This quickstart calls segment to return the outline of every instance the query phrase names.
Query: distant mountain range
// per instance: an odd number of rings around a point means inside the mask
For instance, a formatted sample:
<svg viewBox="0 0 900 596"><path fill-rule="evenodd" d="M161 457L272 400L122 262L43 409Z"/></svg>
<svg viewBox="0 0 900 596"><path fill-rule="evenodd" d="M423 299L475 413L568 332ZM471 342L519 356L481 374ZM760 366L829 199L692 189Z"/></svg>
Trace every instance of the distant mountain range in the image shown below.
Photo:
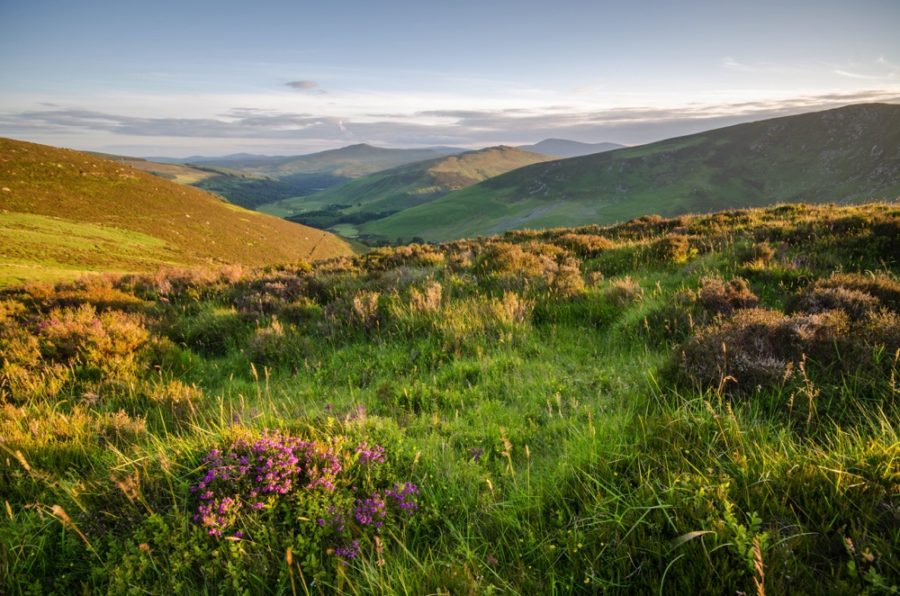
<svg viewBox="0 0 900 596"><path fill-rule="evenodd" d="M780 202L858 202L870 199L894 199L900 195L900 105L865 104L738 125L644 145L527 166L446 195L434 201L359 226L362 234L391 241L420 237L429 240L443 240L495 233L518 228L538 228L616 222L651 213L669 216L685 213L768 205Z"/></svg>
<svg viewBox="0 0 900 596"><path fill-rule="evenodd" d="M352 254L351 246L332 234L231 205L204 191L151 175L117 159L105 159L86 153L0 138L0 284L31 279L60 279L91 271L147 271L163 266L186 266L233 263L255 265L313 259Z"/></svg>
<svg viewBox="0 0 900 596"><path fill-rule="evenodd" d="M121 160L132 159L134 167L172 179L185 182L215 193L238 205L255 209L265 205L293 199L298 201L286 201L283 206L266 206L263 210L280 215L293 215L299 210L289 205L304 203L316 204L317 200L305 201L299 199L364 176L409 164L438 159L468 151L456 147L438 146L419 149L403 149L383 148L365 144L357 144L341 148L298 156L274 156L239 153L217 157L193 156L182 158L168 158L160 157L143 159L115 157ZM548 139L536 144L518 149L559 157L588 154L621 146L610 143L589 144L559 139ZM179 166L187 169L175 174ZM309 210L305 204L299 211Z"/></svg>
<svg viewBox="0 0 900 596"><path fill-rule="evenodd" d="M563 158L575 157L613 150L623 148L624 145L606 142L602 143L584 143L570 140L550 138L544 140L532 145L522 145L517 148L527 151Z"/></svg>
<svg viewBox="0 0 900 596"><path fill-rule="evenodd" d="M292 220L324 228L340 224L354 225L432 201L454 190L460 189L503 173L532 164L550 160L549 156L536 154L512 147L500 146L448 156L401 166L365 176L311 195L260 206L260 210L288 217ZM340 230L346 235L353 235L349 227Z"/></svg>

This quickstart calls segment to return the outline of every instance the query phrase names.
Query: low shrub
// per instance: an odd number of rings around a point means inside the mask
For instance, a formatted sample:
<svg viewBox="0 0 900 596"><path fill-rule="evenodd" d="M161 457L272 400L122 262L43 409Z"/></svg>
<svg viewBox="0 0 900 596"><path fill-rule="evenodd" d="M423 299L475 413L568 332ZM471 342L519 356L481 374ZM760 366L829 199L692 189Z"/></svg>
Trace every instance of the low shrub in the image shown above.
<svg viewBox="0 0 900 596"><path fill-rule="evenodd" d="M609 287L604 291L604 297L618 307L625 307L640 301L643 299L643 289L638 282L632 280L630 276L626 276L623 278L612 281Z"/></svg>
<svg viewBox="0 0 900 596"><path fill-rule="evenodd" d="M556 238L555 242L559 245L571 251L580 257L584 258L588 258L596 256L607 250L614 248L617 244L604 236L590 234L572 233L565 233Z"/></svg>
<svg viewBox="0 0 900 596"><path fill-rule="evenodd" d="M879 300L867 293L842 286L829 287L816 284L792 298L789 302L787 308L788 312L796 312L819 313L829 310L839 310L845 313L854 321L862 319L869 313L879 310L881 305Z"/></svg>
<svg viewBox="0 0 900 596"><path fill-rule="evenodd" d="M693 247L688 236L681 234L669 234L649 245L649 254L655 261L667 264L683 264L698 254L697 248Z"/></svg>
<svg viewBox="0 0 900 596"><path fill-rule="evenodd" d="M777 311L758 308L737 310L732 318L719 320L701 331L685 343L677 356L681 370L694 382L704 387L748 394L761 388L783 385L804 354L825 362L836 359L835 346L846 338L849 328L849 321L843 313L832 311L819 314L788 317Z"/></svg>
<svg viewBox="0 0 900 596"><path fill-rule="evenodd" d="M729 315L738 309L756 307L759 302L758 298L751 290L746 280L740 277L735 277L727 281L717 277L706 277L701 280L701 286L698 293L699 304L710 313Z"/></svg>
<svg viewBox="0 0 900 596"><path fill-rule="evenodd" d="M193 521L213 540L227 539L281 547L273 550L280 554L290 549L304 563L314 563L306 569L325 575L337 569L326 561L330 558L339 566L357 558L378 560L384 557L382 535L396 530L416 514L419 489L416 485L392 477L385 449L376 444L361 443L354 447L338 436L327 441L307 440L277 431L257 437L242 437L223 449L213 449L203 460L203 476L191 489L197 499Z"/></svg>

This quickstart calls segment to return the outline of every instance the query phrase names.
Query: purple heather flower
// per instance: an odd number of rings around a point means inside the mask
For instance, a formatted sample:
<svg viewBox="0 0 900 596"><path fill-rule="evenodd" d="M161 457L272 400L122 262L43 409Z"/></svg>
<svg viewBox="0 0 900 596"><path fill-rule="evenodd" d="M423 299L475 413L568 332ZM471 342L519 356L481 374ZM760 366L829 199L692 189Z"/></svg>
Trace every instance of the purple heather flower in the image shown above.
<svg viewBox="0 0 900 596"><path fill-rule="evenodd" d="M385 463L385 449L381 446L376 444L370 448L366 442L362 442L357 448L356 451L359 455L359 459L360 463Z"/></svg>

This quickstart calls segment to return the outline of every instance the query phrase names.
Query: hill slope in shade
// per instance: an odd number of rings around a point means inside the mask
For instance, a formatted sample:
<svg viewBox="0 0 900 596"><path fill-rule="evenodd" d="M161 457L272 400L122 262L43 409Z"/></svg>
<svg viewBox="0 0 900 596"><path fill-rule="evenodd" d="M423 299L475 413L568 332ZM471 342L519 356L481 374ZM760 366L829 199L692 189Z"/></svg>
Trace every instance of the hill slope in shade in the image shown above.
<svg viewBox="0 0 900 596"><path fill-rule="evenodd" d="M74 151L0 138L0 282L29 279L67 277L84 271L137 271L154 269L163 265L185 266L210 263L256 265L304 259L309 260L352 253L349 245L334 235L233 206L203 191L166 180L113 161Z"/></svg>
<svg viewBox="0 0 900 596"><path fill-rule="evenodd" d="M561 158L576 157L623 148L626 146L616 143L585 143L564 139L558 139L553 138L546 139L535 144L519 146L518 148L527 151L534 152Z"/></svg>
<svg viewBox="0 0 900 596"><path fill-rule="evenodd" d="M450 192L515 169L548 160L552 158L511 147L499 146L402 166L369 175L309 196L286 200L275 204L261 206L260 210L284 216L296 216L295 220L319 227L327 227L340 223L360 223L414 206L430 202Z"/></svg>
<svg viewBox="0 0 900 596"><path fill-rule="evenodd" d="M392 240L417 236L429 240L445 240L522 228L538 228L622 221L651 212L671 216L685 213L768 205L780 202L860 202L870 198L895 199L900 193L900 105L867 104L749 123L614 151L529 166L447 195L431 203L364 225L361 232Z"/></svg>

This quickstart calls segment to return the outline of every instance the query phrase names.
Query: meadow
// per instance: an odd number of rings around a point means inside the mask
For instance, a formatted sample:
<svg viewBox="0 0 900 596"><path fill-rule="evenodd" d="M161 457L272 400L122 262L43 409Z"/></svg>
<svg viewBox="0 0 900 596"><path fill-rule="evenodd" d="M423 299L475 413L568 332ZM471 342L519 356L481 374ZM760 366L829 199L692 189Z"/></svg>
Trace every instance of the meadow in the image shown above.
<svg viewBox="0 0 900 596"><path fill-rule="evenodd" d="M260 268L168 269L155 274L94 276L55 285L36 282L0 290L0 592L9 594L134 593L403 593L880 594L900 590L900 454L897 375L900 352L900 209L890 203L846 207L791 205L665 219L651 215L614 226L508 232L491 238L375 249L364 254Z"/></svg>

